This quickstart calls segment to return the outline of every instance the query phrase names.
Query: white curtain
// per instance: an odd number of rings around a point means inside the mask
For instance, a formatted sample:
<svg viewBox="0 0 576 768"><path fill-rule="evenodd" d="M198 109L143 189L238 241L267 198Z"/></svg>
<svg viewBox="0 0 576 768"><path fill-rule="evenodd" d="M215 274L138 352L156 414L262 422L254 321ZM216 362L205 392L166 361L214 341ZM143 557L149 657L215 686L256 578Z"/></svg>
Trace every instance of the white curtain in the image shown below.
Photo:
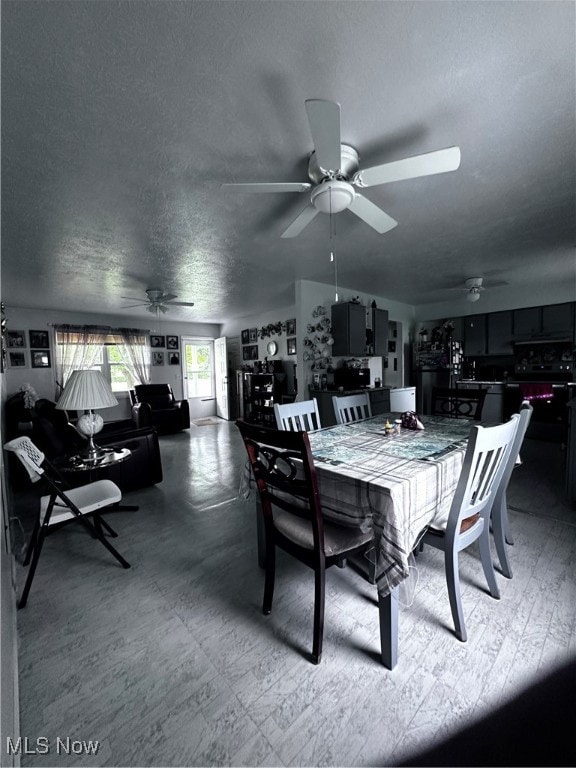
<svg viewBox="0 0 576 768"><path fill-rule="evenodd" d="M109 327L93 326L55 325L55 355L54 353L56 387L55 396L57 402L71 374L75 370L89 369L100 361L103 346L111 330Z"/></svg>
<svg viewBox="0 0 576 768"><path fill-rule="evenodd" d="M151 351L150 351L148 331L144 331L137 329L121 328L116 331L121 337L122 341L118 347L124 363L137 383L144 384L150 383Z"/></svg>

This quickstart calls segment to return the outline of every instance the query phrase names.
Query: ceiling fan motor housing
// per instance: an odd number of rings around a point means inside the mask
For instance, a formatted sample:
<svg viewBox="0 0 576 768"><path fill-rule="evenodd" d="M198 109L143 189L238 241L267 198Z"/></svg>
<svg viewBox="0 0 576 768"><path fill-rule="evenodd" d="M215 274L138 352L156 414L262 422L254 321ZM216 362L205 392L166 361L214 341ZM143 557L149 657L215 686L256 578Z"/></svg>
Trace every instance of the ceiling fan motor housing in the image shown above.
<svg viewBox="0 0 576 768"><path fill-rule="evenodd" d="M315 151L311 154L308 167L308 175L311 181L315 184L319 184L323 181L330 178L346 181L351 178L358 169L359 161L359 157L357 151L352 147L345 144L341 144L341 151L340 168L330 169L324 169L319 166Z"/></svg>

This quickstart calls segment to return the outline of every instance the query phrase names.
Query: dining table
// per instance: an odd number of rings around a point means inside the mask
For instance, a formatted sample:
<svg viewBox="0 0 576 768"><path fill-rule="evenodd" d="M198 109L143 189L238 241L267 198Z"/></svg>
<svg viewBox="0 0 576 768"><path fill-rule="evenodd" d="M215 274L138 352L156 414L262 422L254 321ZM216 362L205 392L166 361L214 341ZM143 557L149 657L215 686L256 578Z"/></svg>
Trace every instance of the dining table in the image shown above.
<svg viewBox="0 0 576 768"><path fill-rule="evenodd" d="M350 423L333 426L308 433L317 476L323 518L340 525L372 531L374 538L373 554L378 597L382 663L392 670L398 661L398 617L399 587L410 576L410 558L423 532L430 526L441 528L446 522L451 503L460 475L471 427L478 423L463 419L433 416L419 416L422 430L401 427L398 413L389 413ZM266 558L262 511L257 498L258 561L263 568Z"/></svg>

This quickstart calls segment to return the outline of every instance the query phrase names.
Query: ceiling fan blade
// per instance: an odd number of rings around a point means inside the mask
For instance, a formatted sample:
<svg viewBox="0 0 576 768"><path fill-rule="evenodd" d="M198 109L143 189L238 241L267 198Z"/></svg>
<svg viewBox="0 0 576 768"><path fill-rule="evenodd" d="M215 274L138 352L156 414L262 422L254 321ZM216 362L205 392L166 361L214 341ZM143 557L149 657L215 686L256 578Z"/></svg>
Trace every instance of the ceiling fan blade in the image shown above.
<svg viewBox="0 0 576 768"><path fill-rule="evenodd" d="M311 183L301 182L272 183L264 182L262 183L227 183L220 185L223 187L231 187L238 188L243 191L258 193L295 192L303 192L311 189Z"/></svg>
<svg viewBox="0 0 576 768"><path fill-rule="evenodd" d="M284 238L291 238L297 236L315 217L320 212L311 204L301 211L301 212L283 233L280 237Z"/></svg>
<svg viewBox="0 0 576 768"><path fill-rule="evenodd" d="M340 104L322 99L306 100L305 105L312 137L316 153L318 164L322 169L336 171L340 169L341 161L341 139L340 116Z"/></svg>
<svg viewBox="0 0 576 768"><path fill-rule="evenodd" d="M373 167L357 172L352 181L360 187L369 187L382 184L448 172L456 170L460 166L461 155L459 147L452 147L436 151Z"/></svg>
<svg viewBox="0 0 576 768"><path fill-rule="evenodd" d="M176 299L177 297L176 295L169 293L165 293L167 294L164 294L160 297L160 301L164 302L169 301L173 300L171 299Z"/></svg>
<svg viewBox="0 0 576 768"><path fill-rule="evenodd" d="M353 201L349 207L349 209L366 223L372 227L381 235L397 226L398 222L369 200L361 195L357 193Z"/></svg>
<svg viewBox="0 0 576 768"><path fill-rule="evenodd" d="M174 301L170 301L166 303L170 306L185 306L190 307L194 306L194 302L186 302Z"/></svg>
<svg viewBox="0 0 576 768"><path fill-rule="evenodd" d="M125 300L129 300L137 302L144 304L147 303L145 299L144 301L142 298L131 297L121 296L120 298Z"/></svg>
<svg viewBox="0 0 576 768"><path fill-rule="evenodd" d="M131 308L141 306L147 306L148 302L138 302L140 303L129 305L125 305L121 308Z"/></svg>

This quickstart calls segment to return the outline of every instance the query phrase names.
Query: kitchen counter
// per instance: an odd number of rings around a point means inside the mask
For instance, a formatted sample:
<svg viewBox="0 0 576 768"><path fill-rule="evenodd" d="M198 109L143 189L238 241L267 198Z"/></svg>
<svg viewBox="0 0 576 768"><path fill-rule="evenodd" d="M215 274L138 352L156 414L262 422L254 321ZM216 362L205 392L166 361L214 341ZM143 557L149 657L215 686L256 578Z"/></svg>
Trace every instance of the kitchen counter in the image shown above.
<svg viewBox="0 0 576 768"><path fill-rule="evenodd" d="M314 397L320 394L340 395L343 396L345 395L360 394L367 392L377 392L383 390L390 390L391 386L382 386L380 387L367 387L355 389L317 389L309 388L310 395Z"/></svg>
<svg viewBox="0 0 576 768"><path fill-rule="evenodd" d="M502 385L507 382L504 380L493 380L461 379L456 382L457 385L462 384L483 386Z"/></svg>

